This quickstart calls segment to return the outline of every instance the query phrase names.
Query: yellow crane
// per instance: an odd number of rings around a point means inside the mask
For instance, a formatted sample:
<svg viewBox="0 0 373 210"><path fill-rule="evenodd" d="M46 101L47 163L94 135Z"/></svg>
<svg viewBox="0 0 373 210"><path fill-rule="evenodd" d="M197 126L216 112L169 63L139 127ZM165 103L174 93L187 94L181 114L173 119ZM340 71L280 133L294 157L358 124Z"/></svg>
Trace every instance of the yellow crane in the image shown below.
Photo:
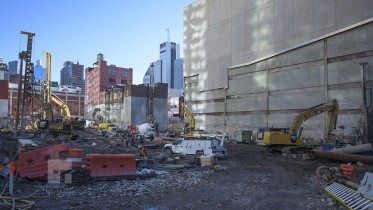
<svg viewBox="0 0 373 210"><path fill-rule="evenodd" d="M70 111L69 107L65 104L63 100L58 97L58 96L51 93L51 58L52 54L49 52L47 52L43 51L43 54L46 54L46 79L44 82L44 89L45 87L44 96L44 100L47 104L51 101L58 105L63 111L64 113L64 120L66 121L70 119L71 117Z"/></svg>

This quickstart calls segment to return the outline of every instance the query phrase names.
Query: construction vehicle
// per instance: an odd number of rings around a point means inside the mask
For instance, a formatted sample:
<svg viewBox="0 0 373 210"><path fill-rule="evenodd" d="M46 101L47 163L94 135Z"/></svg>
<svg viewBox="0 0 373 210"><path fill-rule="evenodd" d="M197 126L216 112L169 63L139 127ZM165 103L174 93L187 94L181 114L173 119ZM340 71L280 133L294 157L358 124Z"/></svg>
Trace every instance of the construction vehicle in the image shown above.
<svg viewBox="0 0 373 210"><path fill-rule="evenodd" d="M113 123L107 122L103 122L99 124L99 129L103 129L111 131L113 131L117 129L116 125Z"/></svg>
<svg viewBox="0 0 373 210"><path fill-rule="evenodd" d="M200 155L213 156L219 158L224 158L227 156L227 152L224 146L224 136L221 138L212 136L210 137L204 136L204 138L180 138L176 140L172 143L166 144L164 146L164 152L167 156L171 156L173 154L189 155L193 155L202 156Z"/></svg>
<svg viewBox="0 0 373 210"><path fill-rule="evenodd" d="M319 114L327 112L328 114L326 133L326 138L331 139L332 130L335 125L338 114L339 108L336 98L330 102L323 103L305 110L299 113L294 119L291 128L259 128L259 129L256 135L256 141L258 144L271 145L290 145L297 146L304 145L304 141L302 137L303 123L307 120Z"/></svg>
<svg viewBox="0 0 373 210"><path fill-rule="evenodd" d="M181 104L180 113L180 117L182 121L184 119L184 115L186 115L189 120L189 123L185 123L183 134L184 137L192 137L196 135L202 134L206 134L207 132L201 129L196 129L195 126L195 121L194 117L190 111L187 108L184 103L183 101Z"/></svg>
<svg viewBox="0 0 373 210"><path fill-rule="evenodd" d="M102 110L99 108L95 108L91 116L91 118L92 122L90 122L89 127L89 128L94 129L98 129L99 127L99 125L95 119L97 112L99 112Z"/></svg>
<svg viewBox="0 0 373 210"><path fill-rule="evenodd" d="M79 126L84 123L79 122L76 120L71 119L70 111L68 106L58 96L51 93L51 52L43 52L43 54L46 54L46 79L43 83L43 95L42 100L38 100L42 106L44 113L46 113L39 122L39 129L43 130L47 130L51 133L70 133L73 129L74 123ZM58 105L62 109L64 113L64 120L57 120L53 119L53 112L50 111L50 103L51 101ZM33 98L37 98L35 95Z"/></svg>

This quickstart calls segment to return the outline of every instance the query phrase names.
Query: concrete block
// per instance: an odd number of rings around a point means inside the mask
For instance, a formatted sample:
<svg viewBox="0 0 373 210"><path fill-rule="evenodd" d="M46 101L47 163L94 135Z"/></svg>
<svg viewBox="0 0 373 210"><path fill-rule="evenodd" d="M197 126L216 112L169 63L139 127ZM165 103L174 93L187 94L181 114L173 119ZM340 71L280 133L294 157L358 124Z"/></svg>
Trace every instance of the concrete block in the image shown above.
<svg viewBox="0 0 373 210"><path fill-rule="evenodd" d="M269 109L272 110L279 110L296 109L303 110L316 105L326 102L325 100L324 102L324 94L323 90L325 90L321 87L317 87L315 88L301 89L297 90L281 91L271 93L270 97L269 98ZM302 99L306 98L306 100Z"/></svg>
<svg viewBox="0 0 373 210"><path fill-rule="evenodd" d="M352 59L354 60L350 60L333 63L328 64L328 85L339 84L357 82L361 82L361 71L359 63L362 60L358 59Z"/></svg>
<svg viewBox="0 0 373 210"><path fill-rule="evenodd" d="M271 44L273 44L275 39L275 26L274 21L269 21L261 24L258 28L258 36L257 40L254 44L254 46L258 51L262 50L263 46Z"/></svg>
<svg viewBox="0 0 373 210"><path fill-rule="evenodd" d="M231 35L227 37L221 38L219 43L220 49L219 47L220 51L218 52L220 52L220 56L227 56L231 57L232 51Z"/></svg>
<svg viewBox="0 0 373 210"><path fill-rule="evenodd" d="M292 1L284 0L276 0L275 2L274 0L275 6L275 13L274 11L275 16L275 20L277 20L288 17L288 16L292 17L293 10L292 6L293 2ZM293 22L289 22L290 25Z"/></svg>
<svg viewBox="0 0 373 210"><path fill-rule="evenodd" d="M293 8L293 12L294 14L299 13L303 13L308 11L312 9L313 7L313 1L305 0L297 0L292 2Z"/></svg>
<svg viewBox="0 0 373 210"><path fill-rule="evenodd" d="M245 0L245 5L244 10L246 11L250 10L255 9L257 8L258 4L261 4L256 0Z"/></svg>
<svg viewBox="0 0 373 210"><path fill-rule="evenodd" d="M289 16L284 16L280 18L277 19L276 17L275 22L275 26L274 24L275 32L275 38L274 36L275 42L276 44L280 44L283 42L281 41L292 39L293 35L293 26L292 22L293 20L291 15L287 15Z"/></svg>
<svg viewBox="0 0 373 210"><path fill-rule="evenodd" d="M335 1L328 1L330 2L325 2L321 4L314 5L314 31L318 31L323 30L329 28L334 28L334 31L336 26L335 5Z"/></svg>
<svg viewBox="0 0 373 210"><path fill-rule="evenodd" d="M344 0L340 1L336 1L336 17L337 29L338 29L351 25L360 21L362 21L362 2L361 0L357 0L351 1Z"/></svg>
<svg viewBox="0 0 373 210"><path fill-rule="evenodd" d="M245 65L241 67L232 69L229 69L229 76L232 76L242 74L253 72L265 70L267 69L267 61L262 61L249 65Z"/></svg>
<svg viewBox="0 0 373 210"><path fill-rule="evenodd" d="M229 80L229 87L227 90L227 95L234 95L247 94L265 92L267 91L267 74L264 70L263 71L251 73L235 76Z"/></svg>
<svg viewBox="0 0 373 210"><path fill-rule="evenodd" d="M225 90L221 89L217 90L204 91L200 91L195 88L192 89L186 88L185 93L185 99L189 99L185 101L203 101L217 99L224 99L225 97Z"/></svg>
<svg viewBox="0 0 373 210"><path fill-rule="evenodd" d="M232 0L232 7L231 5L232 13L232 17L233 17L239 14L244 12L245 6L245 2L247 1L243 0Z"/></svg>
<svg viewBox="0 0 373 210"><path fill-rule="evenodd" d="M259 17L259 22L263 23L266 22L272 22L274 21L275 7L275 2L273 1L268 1L267 3L263 3L258 5L258 10L259 14L258 19Z"/></svg>
<svg viewBox="0 0 373 210"><path fill-rule="evenodd" d="M227 19L230 19L232 15L232 0L219 0L220 2L220 8L219 6L220 14L220 21L223 21Z"/></svg>
<svg viewBox="0 0 373 210"><path fill-rule="evenodd" d="M220 1L207 1L207 13L208 17L207 20L208 25L212 25L216 24L220 22L220 8L219 10L220 5Z"/></svg>
<svg viewBox="0 0 373 210"><path fill-rule="evenodd" d="M373 50L373 41L369 35L373 34L373 30L372 23L354 29L328 38L328 57L335 57L343 55L352 54L366 51Z"/></svg>
<svg viewBox="0 0 373 210"><path fill-rule="evenodd" d="M210 25L207 32L207 41L208 43L213 42L219 41L220 37L220 32L219 34L220 28L220 24L213 24L215 25Z"/></svg>
<svg viewBox="0 0 373 210"><path fill-rule="evenodd" d="M257 94L253 94L249 95L246 97L242 98L238 98L228 99L227 102L227 112L235 112L250 111L265 110L267 106L267 94L265 93L259 93Z"/></svg>
<svg viewBox="0 0 373 210"><path fill-rule="evenodd" d="M271 58L268 59L268 65L270 69L275 68L297 64L313 61L321 60L323 59L324 49L324 44L321 40L317 42L313 43L303 47L281 54L275 57Z"/></svg>
<svg viewBox="0 0 373 210"><path fill-rule="evenodd" d="M214 41L216 42L211 42L207 44L206 53L206 58L205 58L208 63L209 63L216 60L220 55L220 41Z"/></svg>
<svg viewBox="0 0 373 210"><path fill-rule="evenodd" d="M247 128L252 128L256 129L260 127L266 127L266 115L264 114L256 114L254 113L250 115L228 115L226 118L226 123L228 128L231 127L245 126Z"/></svg>
<svg viewBox="0 0 373 210"><path fill-rule="evenodd" d="M272 91L283 90L303 88L319 86L324 85L324 73L323 66L317 64L321 63L318 62L306 65L292 66L269 72L269 90Z"/></svg>
<svg viewBox="0 0 373 210"><path fill-rule="evenodd" d="M274 52L277 53L278 53L287 49L291 48L293 45L293 41L292 39L288 39L280 42L277 42L276 40L275 44L274 48L275 46Z"/></svg>
<svg viewBox="0 0 373 210"><path fill-rule="evenodd" d="M293 27L294 32L293 33L294 37L298 37L303 36L307 34L311 34L312 33L314 29L313 23L313 9L311 9L298 13L294 13L293 19L294 29Z"/></svg>
<svg viewBox="0 0 373 210"><path fill-rule="evenodd" d="M232 65L239 64L241 64L245 62L245 53L243 52L239 53L232 53ZM232 50L233 52L234 48L232 45Z"/></svg>
<svg viewBox="0 0 373 210"><path fill-rule="evenodd" d="M217 87L226 87L228 84L228 72L227 68L231 66L232 64L232 58L229 54L228 56L224 56L220 57L219 62L219 67L218 80L214 81L219 83Z"/></svg>
<svg viewBox="0 0 373 210"><path fill-rule="evenodd" d="M373 17L373 1L369 0L362 0L362 8L363 12L362 17L363 15L363 20L365 20Z"/></svg>
<svg viewBox="0 0 373 210"><path fill-rule="evenodd" d="M210 102L206 103L190 104L188 104L188 109L189 109L194 113L214 113L218 112L223 113L225 112L225 103L223 102Z"/></svg>
<svg viewBox="0 0 373 210"><path fill-rule="evenodd" d="M232 29L231 34L232 32L231 39L232 37L231 44L232 50L232 54L237 53L243 53L245 48L244 47L244 39L245 41L243 34L244 36L244 14L242 13L239 14L232 17L232 21L231 25Z"/></svg>
<svg viewBox="0 0 373 210"><path fill-rule="evenodd" d="M339 106L340 110L347 109L360 109L361 107L362 96L362 92L360 88L347 88L345 89L340 89L328 90L328 97L331 99L337 99L338 101Z"/></svg>

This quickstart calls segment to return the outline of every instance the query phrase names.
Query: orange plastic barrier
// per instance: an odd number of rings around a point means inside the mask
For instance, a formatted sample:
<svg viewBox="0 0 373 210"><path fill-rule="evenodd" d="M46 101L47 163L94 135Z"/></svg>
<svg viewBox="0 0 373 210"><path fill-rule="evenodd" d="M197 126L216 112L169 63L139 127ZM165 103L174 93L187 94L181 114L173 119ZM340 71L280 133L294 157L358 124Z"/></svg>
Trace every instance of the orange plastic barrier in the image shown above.
<svg viewBox="0 0 373 210"><path fill-rule="evenodd" d="M19 158L19 166L18 164L19 176L22 178L42 180L46 180L48 172L48 160L61 160L64 153L67 153L68 148L67 144L61 144L34 150L25 152L21 152Z"/></svg>
<svg viewBox="0 0 373 210"><path fill-rule="evenodd" d="M341 164L340 166L343 172L344 173L342 174L350 180L352 180L354 178L356 170L354 166L353 165L345 164Z"/></svg>
<svg viewBox="0 0 373 210"><path fill-rule="evenodd" d="M136 173L136 169L135 156L134 154L86 154L86 167L90 172L90 177L106 177L115 176L132 175Z"/></svg>
<svg viewBox="0 0 373 210"><path fill-rule="evenodd" d="M71 162L73 167L81 167L82 159L83 152L82 149L76 148L72 149L68 149L67 151L67 155L66 160L67 161Z"/></svg>

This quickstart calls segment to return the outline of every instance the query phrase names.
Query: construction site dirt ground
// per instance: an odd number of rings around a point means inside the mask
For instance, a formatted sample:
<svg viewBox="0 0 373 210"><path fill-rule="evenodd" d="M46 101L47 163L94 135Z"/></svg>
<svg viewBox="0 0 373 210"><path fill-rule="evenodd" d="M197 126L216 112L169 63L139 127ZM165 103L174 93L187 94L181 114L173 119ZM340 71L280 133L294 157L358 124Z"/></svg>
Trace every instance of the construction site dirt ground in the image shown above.
<svg viewBox="0 0 373 210"><path fill-rule="evenodd" d="M326 160L304 160L301 155L285 155L269 153L265 147L253 144L236 144L228 142L224 144L228 152L227 159L219 160L211 167L186 168L162 173L153 178L129 180L103 181L92 182L79 185L67 185L61 184L56 188L45 182L30 181L17 179L14 190L16 196L34 202L32 209L145 209L278 209L345 209L339 203L331 198L323 188L324 183L319 180L316 175L316 169L320 166L338 166L341 162ZM85 153L137 153L136 148L128 149L121 143L114 146L106 141L99 141L93 137L89 140L65 142L74 146L81 145ZM7 145L12 141L17 141L6 136L1 136L0 146L2 159L8 152ZM368 165L358 166L358 172L354 181L359 181L365 171L372 171L372 167ZM149 156L162 154L162 147L148 149ZM53 141L47 141L40 139L34 141L45 146L60 143ZM0 185L2 192L6 185L6 180L0 177ZM4 206L0 206L0 209L11 209ZM97 144L92 146L93 141ZM4 192L3 197L8 193ZM184 161L183 157L179 161Z"/></svg>

